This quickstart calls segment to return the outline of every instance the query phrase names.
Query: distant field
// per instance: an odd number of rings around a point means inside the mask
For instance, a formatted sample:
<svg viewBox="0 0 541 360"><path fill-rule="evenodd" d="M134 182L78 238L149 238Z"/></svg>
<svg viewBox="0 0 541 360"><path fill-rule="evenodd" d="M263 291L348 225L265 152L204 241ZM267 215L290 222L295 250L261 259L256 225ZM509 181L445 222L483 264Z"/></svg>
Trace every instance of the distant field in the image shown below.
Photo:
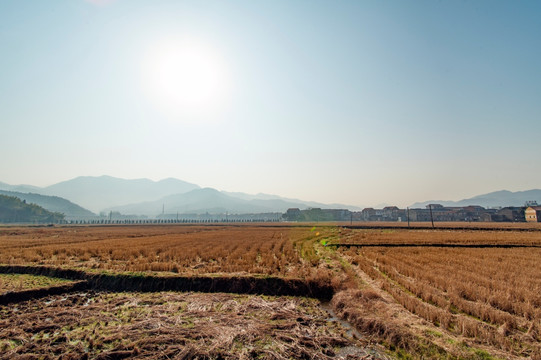
<svg viewBox="0 0 541 360"><path fill-rule="evenodd" d="M541 359L541 344L541 230L537 224L506 224L501 230L492 224L485 230L486 224L458 224L452 229L404 229L395 227L347 228L343 226L315 224L269 225L245 224L238 226L215 224L210 226L192 225L72 227L0 227L0 263L9 271L9 266L24 265L32 269L40 266L79 269L91 273L107 272L109 279L117 273L138 275L144 273L160 276L219 276L222 281L238 276L264 279L269 276L307 281L332 286L334 294L330 307L362 333L364 346L369 342L381 343L398 358L473 359ZM128 343L113 341L114 345L105 345L97 352L125 351L135 344L142 355L152 348L141 345L138 333L132 333ZM195 351L189 335L184 335L191 351L208 355L214 350L237 355L245 351L221 348L212 342ZM26 340L19 344L7 339L11 337L9 322L5 322L0 337L6 349L21 351ZM286 357L296 357L282 341L286 338L278 336L268 340L270 348ZM308 353L321 358L334 358L324 347ZM169 315L161 307L150 316L165 320ZM275 353L262 351L261 339L252 348L271 357ZM288 336L298 342L300 333L290 327ZM95 298L105 305L115 297L103 298L98 292ZM110 325L97 325L97 332L107 333ZM442 245L469 245L472 248L447 248ZM237 321L234 314L228 314L222 321ZM148 295L134 295L133 301L139 302ZM88 339L78 339L82 346L88 348ZM133 314L135 323L144 319L137 314ZM44 306L38 299L33 302L38 308ZM372 358L383 358L381 354L371 353ZM3 308L7 317L16 316ZM502 244L521 247L502 248ZM100 345L104 343L103 338L96 338ZM57 333L67 335L62 327ZM70 351L81 351L76 345ZM174 295L166 295L174 303ZM206 317L203 310L198 316Z"/></svg>
<svg viewBox="0 0 541 360"><path fill-rule="evenodd" d="M513 222L436 222L434 222L434 229L442 228L465 229L505 229L528 230L536 230L541 231L541 223ZM341 222L336 224L343 226L364 227L403 227L407 229L408 225L407 221L397 222L358 222L354 221L352 222ZM409 225L410 228L432 229L432 222L411 222Z"/></svg>
<svg viewBox="0 0 541 360"><path fill-rule="evenodd" d="M409 244L415 245L440 244L487 245L510 245L541 246L541 228L537 226L529 227L519 227L515 230L511 230L507 227L501 228L492 226L490 230L479 230L475 227L465 228L460 225L453 229L434 229L428 228L422 229L416 228L411 230L390 228L382 229L341 229L339 236L334 236L329 243L365 245L368 244L390 244L394 245Z"/></svg>
<svg viewBox="0 0 541 360"><path fill-rule="evenodd" d="M299 275L311 267L296 249L302 249L302 244L316 235L307 228L279 228L255 226L116 226L111 227L16 228L0 230L0 263L9 264L33 264L121 271L162 271L189 274L224 273L271 274L279 275Z"/></svg>

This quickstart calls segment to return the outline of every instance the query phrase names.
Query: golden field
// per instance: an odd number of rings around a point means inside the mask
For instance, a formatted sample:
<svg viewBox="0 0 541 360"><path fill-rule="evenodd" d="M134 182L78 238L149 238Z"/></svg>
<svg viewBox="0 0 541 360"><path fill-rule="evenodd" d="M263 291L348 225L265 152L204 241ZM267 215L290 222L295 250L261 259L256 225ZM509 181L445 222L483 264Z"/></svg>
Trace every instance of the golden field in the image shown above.
<svg viewBox="0 0 541 360"><path fill-rule="evenodd" d="M512 224L500 229L491 224L455 224L455 228L436 229L426 228L347 228L342 225L270 225L248 224L238 225L211 224L204 225L27 227L0 227L0 263L8 267L18 265L56 267L97 272L170 274L174 276L273 276L314 281L333 286L334 296L330 304L336 315L349 322L362 334L365 344L382 344L389 352L387 356L403 358L539 359L541 355L540 337L541 325L541 230L536 224L523 226ZM464 245L468 247L443 247L443 245ZM367 227L371 224L354 224Z"/></svg>

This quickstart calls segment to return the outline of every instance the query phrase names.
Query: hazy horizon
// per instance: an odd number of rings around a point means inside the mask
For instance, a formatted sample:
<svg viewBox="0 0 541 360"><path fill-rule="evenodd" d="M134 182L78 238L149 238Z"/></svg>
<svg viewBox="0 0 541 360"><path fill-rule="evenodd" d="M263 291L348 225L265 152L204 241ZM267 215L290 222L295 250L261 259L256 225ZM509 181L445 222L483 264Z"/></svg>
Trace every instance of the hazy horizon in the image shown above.
<svg viewBox="0 0 541 360"><path fill-rule="evenodd" d="M364 204L345 203L335 202L327 202L326 205L338 204L363 208L368 207L381 208L387 206L397 206L403 208L410 207L415 204L420 203L424 203L429 201L456 202L478 196L494 192L505 191L517 192L540 189L530 189L513 191L508 189L501 189L483 193L473 194L459 198L451 199L436 198L430 199L418 199L413 202L406 204L402 204L395 202L380 202ZM79 176L75 178L68 179L55 183L40 186L28 183L12 184L7 184L14 186L31 186L45 189L49 186L55 185L81 177L85 178L98 178L105 177L124 180L149 180L158 183L158 182L171 179L185 181L184 179L173 178L171 177L160 179L141 178L127 179L115 177L108 175L103 175L95 176L90 175L86 176ZM209 188L232 195L236 193L244 193L248 195L267 195L278 196L286 199L299 200L304 201L308 203L313 202L326 203L317 199L290 197L275 193L264 193L260 192L254 193L248 193L240 191L236 192L233 192L226 189L221 189L210 186L201 186L200 189ZM99 208L85 206L85 207L97 213L103 209ZM135 199L131 202L122 203L117 205L126 205L139 202ZM188 182L188 183L199 186L199 184ZM539 200L533 198L527 200ZM74 201L79 205L81 205L78 201ZM1 180L0 178L0 183L6 183ZM44 195L54 195L45 193L44 193ZM469 205L479 205L473 203ZM160 197L151 199L156 200Z"/></svg>
<svg viewBox="0 0 541 360"><path fill-rule="evenodd" d="M0 1L0 119L3 132L0 181L13 185L25 184L43 187L80 176L110 176L128 179L146 178L156 181L169 177L224 191L273 194L302 200L363 206L386 204L402 206L429 200L458 200L499 190L521 191L540 188L541 167L537 156L541 131L541 45L537 36L541 33L541 3L492 1L463 2L445 1L382 2L190 1L65 0L52 2L34 1Z"/></svg>

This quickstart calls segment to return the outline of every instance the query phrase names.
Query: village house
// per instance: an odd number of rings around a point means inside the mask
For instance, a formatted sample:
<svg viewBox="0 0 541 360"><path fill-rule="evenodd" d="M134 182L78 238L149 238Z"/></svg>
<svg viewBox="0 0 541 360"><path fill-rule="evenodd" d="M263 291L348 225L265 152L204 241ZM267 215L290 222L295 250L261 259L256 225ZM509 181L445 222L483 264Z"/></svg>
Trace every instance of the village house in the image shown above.
<svg viewBox="0 0 541 360"><path fill-rule="evenodd" d="M289 221L299 221L301 218L301 210L298 208L289 208L283 216L284 220Z"/></svg>
<svg viewBox="0 0 541 360"><path fill-rule="evenodd" d="M492 221L511 222L525 222L525 212L523 207L505 207L499 210L498 210L496 214L492 216Z"/></svg>
<svg viewBox="0 0 541 360"><path fill-rule="evenodd" d="M382 220L385 221L401 221L405 220L406 216L406 211L395 206L388 206L383 208Z"/></svg>
<svg viewBox="0 0 541 360"><path fill-rule="evenodd" d="M362 216L362 220L367 221L376 221L381 220L377 217L376 210L373 208L364 208L361 212Z"/></svg>
<svg viewBox="0 0 541 360"><path fill-rule="evenodd" d="M531 206L525 209L525 218L527 222L541 222L541 206Z"/></svg>

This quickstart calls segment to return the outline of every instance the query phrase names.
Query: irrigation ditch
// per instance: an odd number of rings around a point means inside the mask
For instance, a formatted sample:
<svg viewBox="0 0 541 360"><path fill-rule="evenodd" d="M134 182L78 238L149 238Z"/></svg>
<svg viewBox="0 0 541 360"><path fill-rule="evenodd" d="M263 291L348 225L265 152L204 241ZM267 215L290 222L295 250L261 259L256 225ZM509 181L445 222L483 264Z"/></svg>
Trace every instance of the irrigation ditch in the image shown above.
<svg viewBox="0 0 541 360"><path fill-rule="evenodd" d="M215 293L219 292L256 295L283 296L298 296L314 298L323 301L329 301L335 293L333 287L313 281L292 278L240 276L158 276L150 274L126 274L94 273L81 270L56 268L43 266L0 265L0 273L7 274L27 274L75 280L70 284L13 292L0 295L0 304L6 304L70 292L85 290L120 292L154 292L169 291Z"/></svg>

